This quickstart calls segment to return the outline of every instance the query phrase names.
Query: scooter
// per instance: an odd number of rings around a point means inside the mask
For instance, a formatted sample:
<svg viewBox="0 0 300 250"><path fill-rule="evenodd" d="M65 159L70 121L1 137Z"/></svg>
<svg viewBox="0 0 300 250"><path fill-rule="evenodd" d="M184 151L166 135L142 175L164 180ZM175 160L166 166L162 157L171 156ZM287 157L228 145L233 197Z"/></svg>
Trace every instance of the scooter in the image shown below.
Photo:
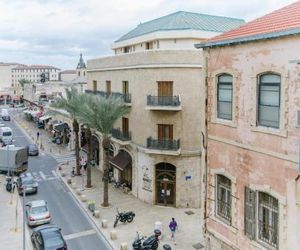
<svg viewBox="0 0 300 250"><path fill-rule="evenodd" d="M140 237L137 231L137 237L134 241L132 245L133 249L136 250L155 250L158 248L159 242L159 236L161 235L161 231L159 229L155 229L157 230L154 230L154 235L151 236L147 238L146 236Z"/></svg>
<svg viewBox="0 0 300 250"><path fill-rule="evenodd" d="M114 225L114 229L116 227L119 220L124 223L126 222L126 221L130 223L131 222L132 222L135 216L135 212L134 214L132 211L120 213L117 208L117 213L115 221L113 227Z"/></svg>
<svg viewBox="0 0 300 250"><path fill-rule="evenodd" d="M12 177L8 176L6 178L6 190L9 192L13 191L12 190L13 183L12 182Z"/></svg>

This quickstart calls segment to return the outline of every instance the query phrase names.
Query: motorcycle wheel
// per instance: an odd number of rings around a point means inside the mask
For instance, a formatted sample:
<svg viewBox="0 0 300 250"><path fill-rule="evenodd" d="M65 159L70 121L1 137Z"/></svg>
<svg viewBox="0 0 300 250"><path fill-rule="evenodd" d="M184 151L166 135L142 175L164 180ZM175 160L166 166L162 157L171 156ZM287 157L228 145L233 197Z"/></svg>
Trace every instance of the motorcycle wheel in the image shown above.
<svg viewBox="0 0 300 250"><path fill-rule="evenodd" d="M127 220L129 223L133 221L134 217L133 215L129 215L127 219Z"/></svg>

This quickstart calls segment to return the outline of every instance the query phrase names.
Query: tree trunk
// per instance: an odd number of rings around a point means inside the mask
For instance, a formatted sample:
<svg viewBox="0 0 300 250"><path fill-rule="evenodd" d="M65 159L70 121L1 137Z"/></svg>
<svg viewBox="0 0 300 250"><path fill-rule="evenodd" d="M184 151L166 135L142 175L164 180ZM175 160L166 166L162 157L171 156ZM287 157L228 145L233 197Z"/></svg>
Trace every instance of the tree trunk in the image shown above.
<svg viewBox="0 0 300 250"><path fill-rule="evenodd" d="M91 188L92 187L91 180L91 154L92 148L91 139L92 135L91 137L91 132L90 128L87 128L87 144L88 148L87 157L87 182L86 186L87 188Z"/></svg>
<svg viewBox="0 0 300 250"><path fill-rule="evenodd" d="M104 185L103 192L104 190L103 197L103 201L102 206L104 207L108 207L109 205L108 189L109 171L109 160L108 156L110 143L110 140L108 136L104 136L102 143L102 144L104 151L104 158L103 175L103 181Z"/></svg>
<svg viewBox="0 0 300 250"><path fill-rule="evenodd" d="M76 119L73 119L73 129L75 136L75 148L76 164L76 174L79 175L80 175L80 167L79 150L79 125Z"/></svg>

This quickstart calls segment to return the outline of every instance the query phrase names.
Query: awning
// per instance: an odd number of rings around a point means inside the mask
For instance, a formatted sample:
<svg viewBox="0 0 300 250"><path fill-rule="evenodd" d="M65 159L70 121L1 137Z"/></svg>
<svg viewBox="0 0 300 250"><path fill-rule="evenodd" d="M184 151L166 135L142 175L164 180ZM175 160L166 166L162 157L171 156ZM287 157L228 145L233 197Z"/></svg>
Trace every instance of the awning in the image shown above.
<svg viewBox="0 0 300 250"><path fill-rule="evenodd" d="M44 121L49 119L52 117L50 116L46 116L48 115L44 116L43 116L39 118L40 121Z"/></svg>
<svg viewBox="0 0 300 250"><path fill-rule="evenodd" d="M120 151L116 156L109 161L109 163L113 165L113 166L117 168L121 171L122 171L131 164L131 159L129 155L125 152L124 151Z"/></svg>
<svg viewBox="0 0 300 250"><path fill-rule="evenodd" d="M66 129L69 129L69 127L67 123L62 123L58 124L54 126L54 130L57 132L62 132Z"/></svg>

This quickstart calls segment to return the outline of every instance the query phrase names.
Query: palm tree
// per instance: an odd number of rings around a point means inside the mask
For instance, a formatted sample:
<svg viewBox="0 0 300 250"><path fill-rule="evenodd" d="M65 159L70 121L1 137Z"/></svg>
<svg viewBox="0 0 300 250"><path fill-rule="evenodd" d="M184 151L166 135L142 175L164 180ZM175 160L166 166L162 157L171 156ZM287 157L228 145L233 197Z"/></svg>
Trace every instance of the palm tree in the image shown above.
<svg viewBox="0 0 300 250"><path fill-rule="evenodd" d="M75 136L75 146L76 166L76 174L80 176L80 171L79 150L79 125L77 115L81 106L82 102L82 98L81 96L76 89L72 88L71 90L67 89L65 90L66 92L66 98L62 97L57 99L53 104L52 102L51 107L55 108L58 113L59 109L68 112L68 113L73 121L73 129Z"/></svg>
<svg viewBox="0 0 300 250"><path fill-rule="evenodd" d="M103 201L102 206L106 207L109 206L108 197L108 175L109 170L108 166L109 164L108 160L109 148L111 142L110 139L110 134L112 129L115 122L124 115L130 111L126 105L125 107L123 100L109 96L107 98L99 96L88 94L83 94L86 100L80 112L80 119L86 123L89 127L94 129L102 134L102 145L104 152L103 180L104 184L104 189Z"/></svg>

